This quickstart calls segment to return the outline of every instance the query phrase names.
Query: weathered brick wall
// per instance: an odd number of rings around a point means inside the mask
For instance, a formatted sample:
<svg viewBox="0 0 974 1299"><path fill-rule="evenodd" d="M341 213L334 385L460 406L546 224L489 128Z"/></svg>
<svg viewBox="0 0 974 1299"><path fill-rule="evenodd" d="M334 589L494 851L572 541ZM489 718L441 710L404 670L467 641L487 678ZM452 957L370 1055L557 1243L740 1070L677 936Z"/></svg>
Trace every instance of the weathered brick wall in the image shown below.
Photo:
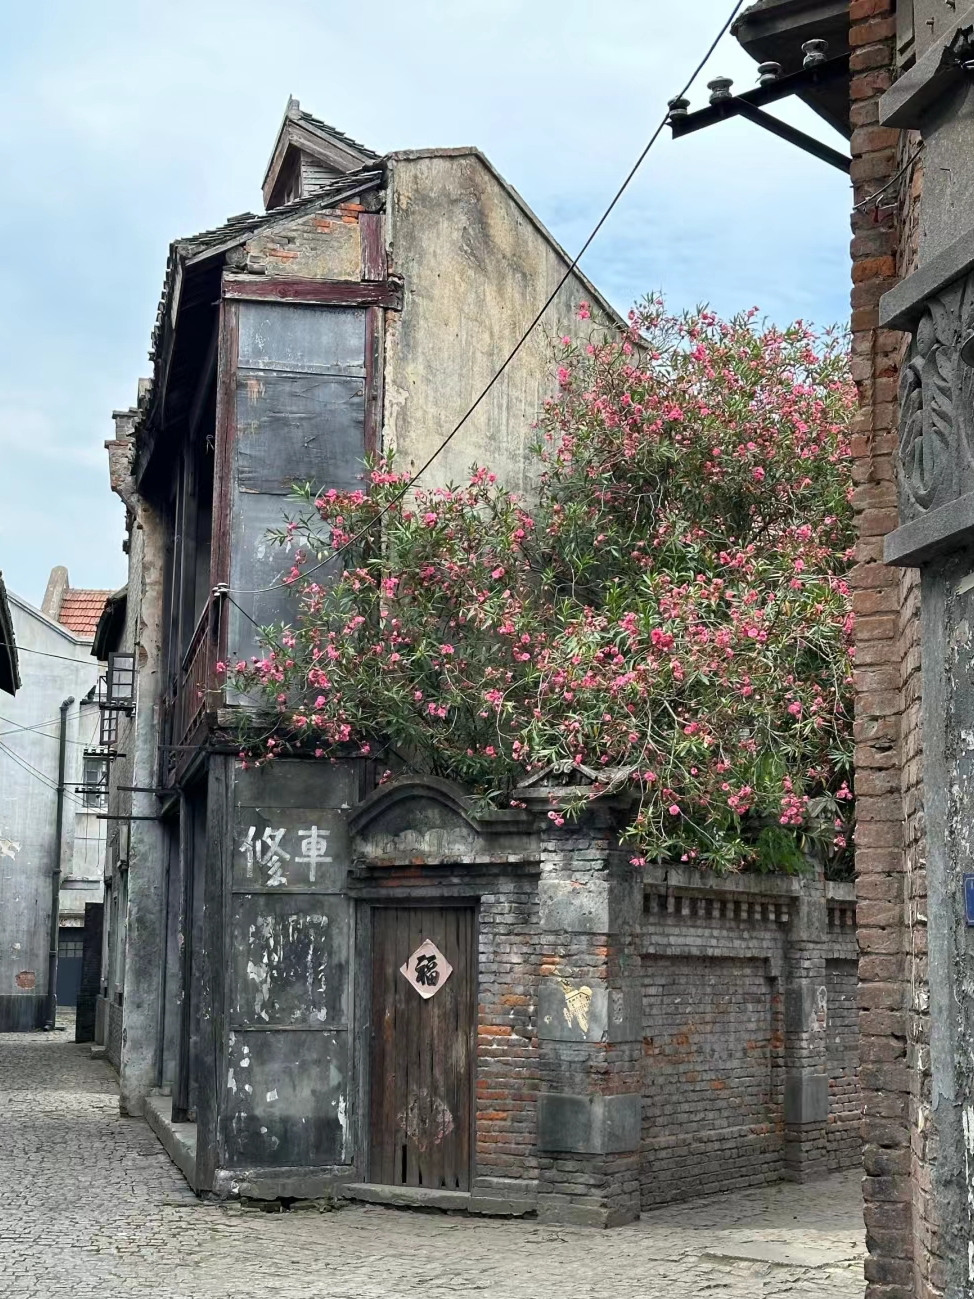
<svg viewBox="0 0 974 1299"><path fill-rule="evenodd" d="M537 985L541 960L538 937L537 883L534 874L496 882L481 897L479 917L479 996L476 1101L476 1160L479 1186L502 1191L508 1181L537 1185L538 1159L536 1147L536 1109L540 1080L536 1023Z"/></svg>
<svg viewBox="0 0 974 1299"><path fill-rule="evenodd" d="M788 962L803 959L793 933L799 900L786 881L750 882L742 877L726 881L697 879L683 896L678 888L650 882L646 897L642 937L644 1031L641 1199L644 1209L708 1193L774 1182L797 1171L787 1165L783 1099L785 1064L784 983ZM821 1148L802 1152L835 1169L859 1164L858 1036L855 1005L855 941L850 900L829 900L825 951L829 1000L824 1032L837 1043L830 1053L830 1113ZM848 886L821 886L837 894L848 893Z"/></svg>
<svg viewBox="0 0 974 1299"><path fill-rule="evenodd" d="M854 1167L861 1161L860 1121L861 1101L858 1075L859 1057L857 963L854 957L828 960L826 966L826 984L828 992L827 1049L829 1072L830 1110L827 1137L827 1158L830 1171Z"/></svg>
<svg viewBox="0 0 974 1299"><path fill-rule="evenodd" d="M544 948L540 973L542 981L587 995L601 985L608 989L609 1010L604 1033L592 1031L592 1024L584 1025L576 1040L566 1040L553 1024L542 1023L541 1079L543 1091L584 1097L631 1097L638 1110L641 1083L639 1027L626 1014L626 987L638 996L638 957L636 940L640 916L632 914L622 897L627 877L637 909L641 893L639 874L627 865L629 853L619 853L610 815L590 815L584 828L546 826L541 834L541 923ZM634 1131L634 1150L582 1153L580 1147L564 1154L542 1149L539 1162L543 1200L538 1204L543 1214L556 1204L569 1221L573 1205L589 1213L594 1208L608 1223L623 1222L639 1214L639 1137ZM588 901L579 907L575 901L587 895Z"/></svg>
<svg viewBox="0 0 974 1299"><path fill-rule="evenodd" d="M782 1034L780 995L767 961L759 958L650 956L645 959L642 1202L644 1209L697 1195L779 1180L783 1171L783 1130L780 1058Z"/></svg>
<svg viewBox="0 0 974 1299"><path fill-rule="evenodd" d="M861 1085L863 1102L864 1212L867 1228L866 1299L904 1299L932 1295L928 1219L925 1196L928 1152L917 1119L924 1093L925 943L921 917L924 913L919 714L919 657L916 574L886 567L882 562L883 537L896 526L897 385L904 338L878 326L878 299L911 269L915 255L915 208L920 178L909 170L898 176L913 151L913 142L899 131L879 127L879 99L895 76L895 0L851 0L850 9L853 215L852 274L853 371L862 404L853 436L855 494L859 538L853 583L856 624L856 853L858 908Z"/></svg>

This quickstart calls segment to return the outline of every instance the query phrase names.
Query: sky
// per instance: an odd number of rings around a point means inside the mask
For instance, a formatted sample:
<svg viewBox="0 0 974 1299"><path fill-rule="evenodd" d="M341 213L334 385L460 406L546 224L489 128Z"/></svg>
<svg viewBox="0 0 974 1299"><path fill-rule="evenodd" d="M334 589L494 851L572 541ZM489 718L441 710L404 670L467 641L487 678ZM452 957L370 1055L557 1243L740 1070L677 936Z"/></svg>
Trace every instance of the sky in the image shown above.
<svg viewBox="0 0 974 1299"><path fill-rule="evenodd" d="M112 436L111 410L134 404L138 377L149 373L147 354L170 241L220 224L231 214L261 210L260 184L290 93L307 109L378 152L415 147L476 145L489 157L570 253L577 251L729 11L732 0L354 0L86 0L44 0L43 4L7 6L0 20L0 164L8 195L0 208L0 568L10 589L39 604L52 565L67 564L74 587L114 588L124 583L123 509L109 490L104 440ZM664 132L581 265L620 310L655 289L676 309L706 302L725 315L752 306L780 324L800 317L823 326L848 317L848 177L741 119L674 141ZM717 74L735 77L735 92L756 84L754 64L728 35L690 93L694 108L707 103L706 81ZM775 106L776 113L842 150L843 141L802 104Z"/></svg>

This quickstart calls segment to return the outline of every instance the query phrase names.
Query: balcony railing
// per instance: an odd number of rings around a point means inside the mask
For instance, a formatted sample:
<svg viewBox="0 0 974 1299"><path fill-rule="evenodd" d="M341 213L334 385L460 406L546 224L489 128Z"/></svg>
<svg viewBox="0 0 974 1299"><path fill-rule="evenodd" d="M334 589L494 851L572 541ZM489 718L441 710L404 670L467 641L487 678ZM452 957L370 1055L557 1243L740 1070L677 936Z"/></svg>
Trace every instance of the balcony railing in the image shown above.
<svg viewBox="0 0 974 1299"><path fill-rule="evenodd" d="M165 778L170 778L189 756L202 739L199 732L205 721L208 692L216 687L215 671L217 636L220 612L219 604L208 601L198 621L187 649L181 661L178 675L165 702L166 725L164 729L165 740L163 772Z"/></svg>

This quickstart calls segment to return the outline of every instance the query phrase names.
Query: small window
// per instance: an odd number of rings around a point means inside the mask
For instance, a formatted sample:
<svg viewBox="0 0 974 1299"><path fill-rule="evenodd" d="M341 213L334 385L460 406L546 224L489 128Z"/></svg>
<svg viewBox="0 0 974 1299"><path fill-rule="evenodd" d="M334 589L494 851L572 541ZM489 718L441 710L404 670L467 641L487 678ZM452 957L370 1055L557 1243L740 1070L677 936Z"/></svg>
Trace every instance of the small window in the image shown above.
<svg viewBox="0 0 974 1299"><path fill-rule="evenodd" d="M119 704L130 704L134 701L135 657L133 653L117 653L109 654L107 677L107 702Z"/></svg>
<svg viewBox="0 0 974 1299"><path fill-rule="evenodd" d="M82 793L84 808L103 810L107 805L107 794L109 763L105 755L85 753L84 757Z"/></svg>
<svg viewBox="0 0 974 1299"><path fill-rule="evenodd" d="M84 952L83 931L67 930L60 930L59 934L58 947L58 955L60 959L82 959Z"/></svg>
<svg viewBox="0 0 974 1299"><path fill-rule="evenodd" d="M100 715L99 744L102 748L113 749L117 746L119 734L119 711L103 706Z"/></svg>

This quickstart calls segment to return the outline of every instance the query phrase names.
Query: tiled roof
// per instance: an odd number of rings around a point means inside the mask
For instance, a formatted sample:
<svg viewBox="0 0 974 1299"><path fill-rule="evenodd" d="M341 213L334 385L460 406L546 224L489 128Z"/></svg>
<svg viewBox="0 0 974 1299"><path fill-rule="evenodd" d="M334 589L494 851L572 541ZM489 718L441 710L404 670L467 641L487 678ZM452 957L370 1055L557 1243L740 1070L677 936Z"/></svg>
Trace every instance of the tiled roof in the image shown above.
<svg viewBox="0 0 974 1299"><path fill-rule="evenodd" d="M378 160L380 155L350 137L333 126L325 122L303 109L298 109L299 115L297 120L311 128L335 139L364 155L367 159Z"/></svg>
<svg viewBox="0 0 974 1299"><path fill-rule="evenodd" d="M194 256L211 247L215 248L243 240L263 227L269 226L323 205L330 199L338 205L348 193L357 192L382 180L382 170L373 166L365 166L337 177L326 186L311 195L305 196L261 214L247 212L229 217L224 225L173 241L172 249L183 256Z"/></svg>
<svg viewBox="0 0 974 1299"><path fill-rule="evenodd" d="M64 595L57 621L82 639L93 639L100 618L107 600L113 593L109 590L89 590L68 588Z"/></svg>
<svg viewBox="0 0 974 1299"><path fill-rule="evenodd" d="M176 240L171 244L162 293L152 337L150 360L157 362L165 323L178 265L187 259L244 242L258 231L320 207L337 206L342 202L381 182L383 175L381 168L367 166L337 177L334 181L311 194L261 214L245 213L229 217L224 225Z"/></svg>

